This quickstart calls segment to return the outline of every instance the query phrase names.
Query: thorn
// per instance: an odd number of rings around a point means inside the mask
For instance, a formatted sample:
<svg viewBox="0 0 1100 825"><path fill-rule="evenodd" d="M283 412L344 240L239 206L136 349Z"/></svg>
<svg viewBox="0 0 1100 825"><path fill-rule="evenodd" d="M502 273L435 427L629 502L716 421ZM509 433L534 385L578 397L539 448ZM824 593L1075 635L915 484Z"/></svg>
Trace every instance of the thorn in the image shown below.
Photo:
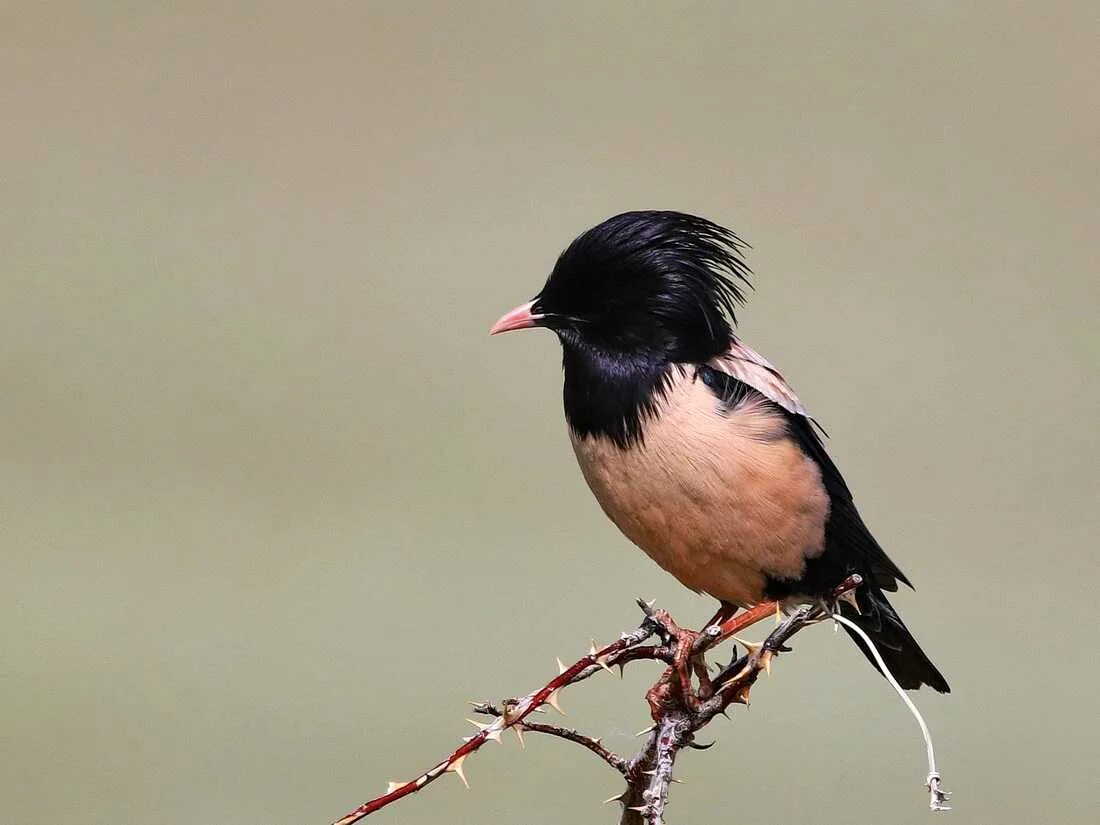
<svg viewBox="0 0 1100 825"><path fill-rule="evenodd" d="M616 664L619 669L619 673L620 679L623 679L625 675L625 663L620 662Z"/></svg>
<svg viewBox="0 0 1100 825"><path fill-rule="evenodd" d="M556 658L556 662L558 666L559 671L559 675L563 674L567 669L560 658Z"/></svg>
<svg viewBox="0 0 1100 825"><path fill-rule="evenodd" d="M689 747L698 750L706 750L714 746L718 742L715 740L705 745L701 745L694 742L687 743Z"/></svg>
<svg viewBox="0 0 1100 825"><path fill-rule="evenodd" d="M387 790L386 793L389 794L409 783L398 781L390 781L387 786Z"/></svg>
<svg viewBox="0 0 1100 825"><path fill-rule="evenodd" d="M652 724L634 734L635 737L639 737L649 733L656 729L656 724Z"/></svg>
<svg viewBox="0 0 1100 825"><path fill-rule="evenodd" d="M686 782L685 781L679 778L670 778L670 782L676 784L683 784Z"/></svg>
<svg viewBox="0 0 1100 825"><path fill-rule="evenodd" d="M608 666L606 657L597 657L598 649L596 641L592 638L589 654L590 658L604 670L610 673L612 672L609 666Z"/></svg>
<svg viewBox="0 0 1100 825"><path fill-rule="evenodd" d="M656 775L657 771L656 769L652 769L650 770L641 772L645 775L652 776Z"/></svg>
<svg viewBox="0 0 1100 825"><path fill-rule="evenodd" d="M468 755L463 755L450 764L445 770L448 772L452 772L457 774L467 789L471 788L464 773L463 764Z"/></svg>
<svg viewBox="0 0 1100 825"><path fill-rule="evenodd" d="M761 656L761 663L767 675L770 676L771 672L771 664L773 656L772 652L769 650L764 650Z"/></svg>
<svg viewBox="0 0 1100 825"><path fill-rule="evenodd" d="M775 624L778 626L782 621L782 613L781 608L779 602L776 602L775 607Z"/></svg>
<svg viewBox="0 0 1100 825"><path fill-rule="evenodd" d="M603 800L602 804L609 804L613 802L622 802L626 794L623 792L619 794L608 798Z"/></svg>
<svg viewBox="0 0 1100 825"><path fill-rule="evenodd" d="M636 811L634 812L644 813L648 811L648 805L643 805L641 806L629 807L625 810Z"/></svg>
<svg viewBox="0 0 1100 825"><path fill-rule="evenodd" d="M478 728L479 733L484 733L487 740L492 740L503 745L501 735L503 727L498 727L496 721L488 724L484 724L480 723L475 720L466 718L466 721ZM465 738L466 742L474 737Z"/></svg>
<svg viewBox="0 0 1100 825"><path fill-rule="evenodd" d="M561 707L558 701L558 694L560 693L561 687L552 691L546 698L545 702L550 705L563 716L567 715Z"/></svg>
<svg viewBox="0 0 1100 825"><path fill-rule="evenodd" d="M857 615L862 615L855 594L854 590L849 590L838 596L838 601L848 604L853 608Z"/></svg>
<svg viewBox="0 0 1100 825"><path fill-rule="evenodd" d="M735 636L733 637L736 642L744 647L750 657L758 655L762 648L762 645L747 641Z"/></svg>
<svg viewBox="0 0 1100 825"><path fill-rule="evenodd" d="M522 723L518 723L512 726L512 730L514 731L521 746L521 748L525 750L525 742L523 734L523 729Z"/></svg>

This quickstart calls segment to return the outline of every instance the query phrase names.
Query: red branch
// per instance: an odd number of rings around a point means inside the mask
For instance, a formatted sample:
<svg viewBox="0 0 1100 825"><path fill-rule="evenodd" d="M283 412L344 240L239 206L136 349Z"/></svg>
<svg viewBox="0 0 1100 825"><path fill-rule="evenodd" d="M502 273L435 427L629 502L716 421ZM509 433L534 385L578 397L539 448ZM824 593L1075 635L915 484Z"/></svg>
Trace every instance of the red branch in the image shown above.
<svg viewBox="0 0 1100 825"><path fill-rule="evenodd" d="M335 821L332 825L349 825L427 786L447 772L455 773L467 784L462 762L491 739L499 740L505 730L514 729L521 738L524 731L548 734L582 745L622 774L628 783L625 791L615 799L623 804L622 824L663 825L673 765L678 751L685 747L706 748L695 743L694 734L719 714L724 714L732 703L747 704L750 690L762 670L769 670L774 657L787 649L784 645L798 630L831 616L834 610L823 604L803 606L786 618L760 645L741 642L748 654L728 665L713 680L708 676L705 652L742 629L772 615L780 615L774 602L760 605L699 633L681 627L664 611L638 601L647 617L637 629L598 650L594 641L588 654L566 668L559 663L561 673L536 691L522 698L505 700L499 708L487 703L475 704L475 712L492 717L487 724L472 721L479 729L444 760L408 782L391 783L387 793L368 801ZM642 659L660 660L668 667L646 695L655 724L642 750L628 761L604 748L600 741L571 730L523 720L547 703L558 709L557 692L604 669ZM854 574L831 593L829 602L850 597L863 580ZM656 634L661 642L655 646L641 644Z"/></svg>
<svg viewBox="0 0 1100 825"><path fill-rule="evenodd" d="M562 688L584 678L603 667L643 658L660 658L661 649L656 647L639 648L628 652L636 655L619 657L615 655L637 646L659 629L647 616L646 621L636 630L597 650L594 645L589 654L579 659L540 689L524 698L505 703L505 710L494 723L484 726L448 757L414 779L396 786L392 783L387 793L366 802L335 821L332 825L350 825L404 797L416 792L448 772L455 772L466 783L462 765L466 757L480 749L491 738L499 738L501 731L513 727L546 703L556 707L556 693Z"/></svg>

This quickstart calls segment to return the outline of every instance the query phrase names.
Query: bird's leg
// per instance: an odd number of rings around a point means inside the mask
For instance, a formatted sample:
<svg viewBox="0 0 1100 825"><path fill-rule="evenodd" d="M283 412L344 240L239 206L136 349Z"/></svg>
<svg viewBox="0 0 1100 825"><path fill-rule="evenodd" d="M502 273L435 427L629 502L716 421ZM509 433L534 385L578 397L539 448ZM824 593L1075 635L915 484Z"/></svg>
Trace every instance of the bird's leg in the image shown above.
<svg viewBox="0 0 1100 825"><path fill-rule="evenodd" d="M719 633L715 636L712 644L716 644L757 623L776 614L779 609L778 602L767 601L757 605L736 616L727 619L719 625ZM748 662L753 651L750 649L745 657L733 660L712 679L708 677L705 683L701 680L700 696L705 699L713 694L715 686L719 686L741 670Z"/></svg>
<svg viewBox="0 0 1100 825"><path fill-rule="evenodd" d="M763 670L769 673L771 661L778 653L791 651L784 643L787 639L804 626L821 620L825 614L815 605L806 604L800 607L786 618L781 625L774 629L763 643L755 644L738 640L746 649L746 654L739 658L735 658L713 678L712 685L721 690L727 683L751 670Z"/></svg>
<svg viewBox="0 0 1100 825"><path fill-rule="evenodd" d="M672 661L659 680L647 694L654 720L661 718L662 710L679 701L687 708L694 710L698 707L699 699L693 688L692 681L693 672L697 672L697 666L705 671L705 665L702 660L703 647L699 643L702 638L717 638L709 634L703 634L681 627L663 610L653 611L651 618L659 624L673 654Z"/></svg>
<svg viewBox="0 0 1100 825"><path fill-rule="evenodd" d="M744 629L778 612L780 606L775 602L766 602L749 609L737 617L738 606L722 601L718 610L704 627L702 643L704 649L715 645ZM705 700L713 695L716 682L709 677L704 659L700 656L693 660L693 666L699 682L698 698ZM714 628L718 632L707 632ZM694 646L699 647L698 641Z"/></svg>
<svg viewBox="0 0 1100 825"><path fill-rule="evenodd" d="M709 627L716 625L720 626L733 617L740 608L738 606L725 601L720 601L719 608L711 619L703 625L704 630Z"/></svg>
<svg viewBox="0 0 1100 825"><path fill-rule="evenodd" d="M692 684L692 677L695 662L702 659L696 660L696 642L700 634L692 630L680 629L677 636L672 668L678 679L682 700L689 709L696 710L698 705L698 698L695 694Z"/></svg>
<svg viewBox="0 0 1100 825"><path fill-rule="evenodd" d="M728 619L720 625L720 631L715 643L716 644L753 625L764 619L775 615L779 609L778 602L769 601L760 603L738 615Z"/></svg>
<svg viewBox="0 0 1100 825"><path fill-rule="evenodd" d="M647 692L645 698L650 707L652 719L657 722L663 718L668 708L675 705L675 691L673 685L675 670L671 665L664 671L659 679Z"/></svg>

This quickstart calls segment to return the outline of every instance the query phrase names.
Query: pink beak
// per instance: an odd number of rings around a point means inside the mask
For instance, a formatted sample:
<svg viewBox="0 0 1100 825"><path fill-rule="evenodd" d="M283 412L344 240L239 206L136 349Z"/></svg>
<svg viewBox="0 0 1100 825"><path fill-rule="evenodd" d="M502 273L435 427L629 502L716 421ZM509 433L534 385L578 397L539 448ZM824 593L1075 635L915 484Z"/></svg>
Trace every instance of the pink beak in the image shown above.
<svg viewBox="0 0 1100 825"><path fill-rule="evenodd" d="M489 330L490 336L509 331L535 327L544 316L532 313L531 309L535 301L530 301L513 309L501 317Z"/></svg>

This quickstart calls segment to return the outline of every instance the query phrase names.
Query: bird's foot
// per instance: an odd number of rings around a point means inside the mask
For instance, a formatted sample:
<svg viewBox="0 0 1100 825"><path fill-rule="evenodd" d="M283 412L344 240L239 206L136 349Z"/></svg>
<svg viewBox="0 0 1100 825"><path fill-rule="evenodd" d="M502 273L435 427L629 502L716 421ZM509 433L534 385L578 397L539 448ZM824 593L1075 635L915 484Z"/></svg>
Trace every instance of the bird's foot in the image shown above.
<svg viewBox="0 0 1100 825"><path fill-rule="evenodd" d="M740 608L736 605L722 601L718 609L708 622L703 625L704 629L714 626L720 627L734 617Z"/></svg>
<svg viewBox="0 0 1100 825"><path fill-rule="evenodd" d="M705 676L705 665L701 653L697 652L698 642L705 635L695 631L679 627L675 641L675 650L671 669L675 676L675 683L678 687L681 699L688 709L694 711L698 709L699 699L693 686L692 676L700 672Z"/></svg>
<svg viewBox="0 0 1100 825"><path fill-rule="evenodd" d="M670 665L647 694L647 699L654 719L659 719L668 708L677 705L692 711L698 710L701 700L712 693L703 653L719 635L716 628L710 627L702 633L679 626L665 610L653 610L646 615L658 625L664 644L671 650L672 658ZM700 686L699 694L694 687L692 676L698 677Z"/></svg>
<svg viewBox="0 0 1100 825"><path fill-rule="evenodd" d="M669 708L675 706L677 693L673 686L674 668L669 667L658 680L647 692L645 697L650 709L652 719L657 723L661 720Z"/></svg>

